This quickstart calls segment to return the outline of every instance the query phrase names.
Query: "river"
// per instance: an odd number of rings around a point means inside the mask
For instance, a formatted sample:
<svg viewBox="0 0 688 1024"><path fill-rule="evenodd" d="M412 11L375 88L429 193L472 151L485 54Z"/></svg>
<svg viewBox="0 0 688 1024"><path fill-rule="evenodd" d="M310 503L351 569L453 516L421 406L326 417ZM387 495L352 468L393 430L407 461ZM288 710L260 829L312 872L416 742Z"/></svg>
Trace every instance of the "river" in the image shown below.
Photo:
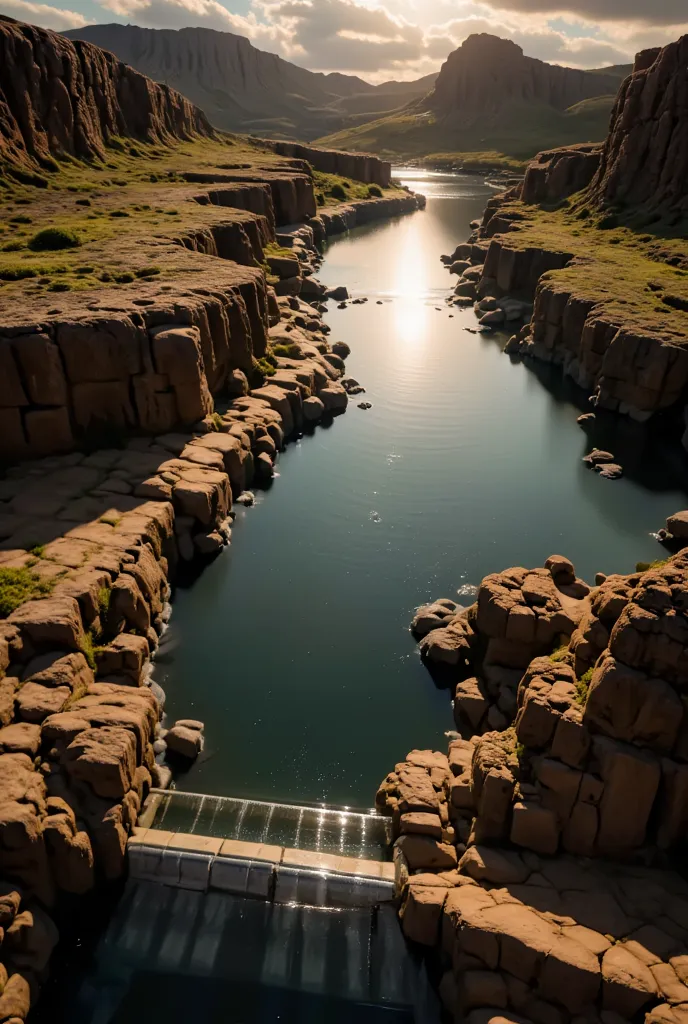
<svg viewBox="0 0 688 1024"><path fill-rule="evenodd" d="M504 335L476 335L474 311L449 309L445 304L452 280L438 258L468 237L470 221L480 215L492 191L480 178L403 170L401 179L428 197L427 211L358 229L329 245L320 278L329 285L347 284L352 295L366 295L370 302L327 314L333 337L351 344L347 370L365 386L372 409L361 411L354 400L345 416L288 446L279 457L277 480L251 509L238 508L232 544L190 588L177 590L171 625L155 675L168 694L168 717L195 717L206 722L206 748L197 765L177 783L186 790L288 801L322 801L361 807L371 806L380 779L413 747L444 748L452 720L448 693L437 689L420 662L408 625L416 605L441 596L471 602L471 590L485 574L514 565L539 566L554 552L572 557L581 576L591 581L596 571L629 572L637 561L662 557L653 533L670 513L686 506L686 462L682 454L650 440L645 430L605 413L587 436L575 420L587 408L585 395L549 367L516 363L502 353ZM612 450L627 471L621 481L603 481L580 462L591 443Z"/></svg>

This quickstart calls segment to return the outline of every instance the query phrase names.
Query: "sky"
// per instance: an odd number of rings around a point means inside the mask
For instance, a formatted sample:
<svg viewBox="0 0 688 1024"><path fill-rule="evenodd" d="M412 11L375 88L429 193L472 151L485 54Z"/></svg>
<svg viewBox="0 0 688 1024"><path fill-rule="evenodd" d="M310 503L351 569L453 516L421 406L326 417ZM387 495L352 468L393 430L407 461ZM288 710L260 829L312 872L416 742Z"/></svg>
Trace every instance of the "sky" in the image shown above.
<svg viewBox="0 0 688 1024"><path fill-rule="evenodd" d="M199 26L246 35L255 45L315 71L337 71L356 74L374 83L394 78L410 80L437 70L448 54L473 32L489 32L516 41L528 56L572 67L591 68L632 61L634 53L646 47L662 45L688 32L688 0L223 0L69 0L40 3L33 0L0 0L0 13L56 30L109 22L129 23L152 28L177 28Z"/></svg>

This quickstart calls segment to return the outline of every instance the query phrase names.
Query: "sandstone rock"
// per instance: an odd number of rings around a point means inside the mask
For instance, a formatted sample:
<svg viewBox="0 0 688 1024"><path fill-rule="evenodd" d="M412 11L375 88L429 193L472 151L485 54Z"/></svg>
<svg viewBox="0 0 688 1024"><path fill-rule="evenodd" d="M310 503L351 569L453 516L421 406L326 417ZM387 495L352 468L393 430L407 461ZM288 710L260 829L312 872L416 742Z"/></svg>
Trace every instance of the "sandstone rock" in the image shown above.
<svg viewBox="0 0 688 1024"><path fill-rule="evenodd" d="M462 973L459 980L458 996L461 1007L465 1010L486 1006L506 1009L508 1002L508 996L506 983L503 977L496 971L474 970L469 970Z"/></svg>
<svg viewBox="0 0 688 1024"><path fill-rule="evenodd" d="M23 1021L28 1015L31 1004L31 996L29 984L25 978L19 973L14 973L9 978L0 997L0 1020L9 1022L17 1019Z"/></svg>
<svg viewBox="0 0 688 1024"><path fill-rule="evenodd" d="M485 881L499 884L522 883L527 879L529 871L520 856L516 853L485 846L472 846L463 855L459 864L459 870L466 873L478 881Z"/></svg>
<svg viewBox="0 0 688 1024"><path fill-rule="evenodd" d="M400 912L400 917L403 931L405 936L412 941L432 948L438 940L440 922L447 889L443 887L435 887L414 884L412 879L407 888L404 900Z"/></svg>
<svg viewBox="0 0 688 1024"><path fill-rule="evenodd" d="M658 762L649 754L636 748L601 737L594 737L594 750L605 785L600 807L600 823L597 841L600 850L609 853L632 849L641 845L645 838L647 824L660 781L660 768Z"/></svg>
<svg viewBox="0 0 688 1024"><path fill-rule="evenodd" d="M643 673L628 667L612 657L606 657L595 669L587 698L583 722L590 727L611 737L651 748L660 752L670 752L674 746L683 714L681 701L672 687L661 679L650 679Z"/></svg>
<svg viewBox="0 0 688 1024"><path fill-rule="evenodd" d="M454 705L455 717L457 721L462 717L466 719L474 731L479 731L480 726L485 718L490 707L490 701L483 685L477 677L473 677L458 684L455 692Z"/></svg>
<svg viewBox="0 0 688 1024"><path fill-rule="evenodd" d="M530 801L519 801L513 805L513 814L510 838L515 845L522 846L542 854L553 855L557 850L559 843L559 829L555 812Z"/></svg>
<svg viewBox="0 0 688 1024"><path fill-rule="evenodd" d="M195 760L203 748L204 740L202 723L190 723L186 721L179 721L167 733L165 737L169 753L189 761Z"/></svg>
<svg viewBox="0 0 688 1024"><path fill-rule="evenodd" d="M626 1019L630 1018L657 996L657 985L650 969L620 945L615 945L605 952L602 961L602 992L603 1008L620 1013Z"/></svg>
<svg viewBox="0 0 688 1024"><path fill-rule="evenodd" d="M325 406L321 399L315 396L311 396L304 399L302 407L304 417L307 422L316 422L321 419L325 412Z"/></svg>
<svg viewBox="0 0 688 1024"><path fill-rule="evenodd" d="M77 601L72 598L61 598L51 597L41 600L30 601L18 608L10 617L11 623L19 627L36 647L63 648L69 650L78 650L83 637L83 629Z"/></svg>
<svg viewBox="0 0 688 1024"><path fill-rule="evenodd" d="M679 540L684 540L688 541L688 510L683 510L667 518L666 524L668 532L675 538Z"/></svg>
<svg viewBox="0 0 688 1024"><path fill-rule="evenodd" d="M466 661L470 654L472 634L469 625L462 619L455 619L449 627L432 630L421 641L419 647L422 657L433 663L444 665L457 665Z"/></svg>
<svg viewBox="0 0 688 1024"><path fill-rule="evenodd" d="M130 790L136 766L136 740L134 735L125 728L109 727L89 729L79 733L66 749L64 756L67 771L73 780L86 782L98 797L120 800Z"/></svg>
<svg viewBox="0 0 688 1024"><path fill-rule="evenodd" d="M442 823L439 815L419 812L414 812L401 815L400 824L401 834L416 834L427 835L437 840L442 839Z"/></svg>
<svg viewBox="0 0 688 1024"><path fill-rule="evenodd" d="M456 867L457 863L456 850L451 846L436 841L429 836L413 834L405 834L398 839L397 844L407 861L411 871L422 869L449 870Z"/></svg>
<svg viewBox="0 0 688 1024"><path fill-rule="evenodd" d="M39 748L41 736L41 730L39 725L26 723L15 723L0 729L0 752L11 754L26 754L32 757L36 756Z"/></svg>

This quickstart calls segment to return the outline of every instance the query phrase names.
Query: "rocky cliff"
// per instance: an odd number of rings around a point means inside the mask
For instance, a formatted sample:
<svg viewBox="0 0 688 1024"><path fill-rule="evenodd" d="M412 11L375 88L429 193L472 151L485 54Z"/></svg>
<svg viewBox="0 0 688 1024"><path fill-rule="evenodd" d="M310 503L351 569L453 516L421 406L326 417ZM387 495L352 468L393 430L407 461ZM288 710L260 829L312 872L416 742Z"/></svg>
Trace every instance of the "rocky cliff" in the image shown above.
<svg viewBox="0 0 688 1024"><path fill-rule="evenodd" d="M49 162L53 156L68 155L83 159L104 158L104 146L113 136L128 136L152 142L187 138L195 134L210 135L212 130L204 114L181 95L168 87L154 83L106 52L88 43L70 41L53 33L0 16L0 160Z"/></svg>
<svg viewBox="0 0 688 1024"><path fill-rule="evenodd" d="M643 207L660 217L668 215L680 221L688 212L688 35L660 50L647 50L638 55L633 74L623 83L613 111L609 135L602 154L600 166L589 192L590 199L605 207L634 208Z"/></svg>
<svg viewBox="0 0 688 1024"><path fill-rule="evenodd" d="M688 549L665 562L627 576L600 574L594 589L577 579L572 562L556 554L538 569L513 568L484 578L470 610L444 599L419 609L412 625L422 652L454 694L455 735L445 752L414 750L382 781L377 806L392 817L402 925L407 938L428 948L442 981L439 987L445 1010L470 1024L639 1021L670 1024L682 1022L688 982L688 887L681 875L688 823L685 690L688 683ZM673 518L685 525L687 512Z"/></svg>
<svg viewBox="0 0 688 1024"><path fill-rule="evenodd" d="M449 56L425 105L440 116L452 118L459 122L469 123L477 118L491 115L519 103L540 104L559 110L565 110L581 101L615 92L618 78L607 74L556 66L525 56L522 49L512 41L487 34L477 34L471 36Z"/></svg>
<svg viewBox="0 0 688 1024"><path fill-rule="evenodd" d="M392 83L375 87L357 77L348 75L314 73L255 47L245 37L203 28L186 28L178 30L149 29L131 25L108 24L88 26L65 33L69 38L86 40L113 52L122 60L157 81L170 84L201 106L215 126L222 129L283 137L314 139L338 128L357 110L389 112L427 92L427 83Z"/></svg>

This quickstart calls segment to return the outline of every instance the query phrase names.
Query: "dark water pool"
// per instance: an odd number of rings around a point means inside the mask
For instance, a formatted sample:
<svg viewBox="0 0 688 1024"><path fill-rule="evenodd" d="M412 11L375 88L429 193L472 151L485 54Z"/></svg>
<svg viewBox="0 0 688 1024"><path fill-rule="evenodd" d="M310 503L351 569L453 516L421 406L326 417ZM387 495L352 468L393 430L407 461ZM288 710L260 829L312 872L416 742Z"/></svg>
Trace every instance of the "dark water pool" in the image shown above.
<svg viewBox="0 0 688 1024"><path fill-rule="evenodd" d="M200 718L206 722L207 744L203 758L179 785L190 790L293 802L320 801L370 807L379 779L414 746L443 746L452 724L447 692L437 691L419 661L407 625L417 604L477 584L485 574L513 565L538 566L554 551L568 555L588 580L598 571L631 571L638 560L653 560L662 552L651 535L673 511L686 505L686 457L650 441L643 430L602 414L590 438L575 424L586 398L556 372L514 363L501 353L503 339L468 333L477 323L471 310L451 312L444 304L451 280L438 258L468 236L468 223L481 213L491 190L477 178L405 172L406 181L429 196L427 211L357 230L331 245L320 277L328 284L347 284L353 293L371 297L369 303L329 314L334 337L352 345L347 369L365 385L372 409L364 413L353 403L346 415L287 449L279 458L279 478L253 509L239 509L232 545L189 589L177 593L167 651L157 675L167 692L169 715ZM614 452L627 470L622 481L603 481L580 462L591 441Z"/></svg>

